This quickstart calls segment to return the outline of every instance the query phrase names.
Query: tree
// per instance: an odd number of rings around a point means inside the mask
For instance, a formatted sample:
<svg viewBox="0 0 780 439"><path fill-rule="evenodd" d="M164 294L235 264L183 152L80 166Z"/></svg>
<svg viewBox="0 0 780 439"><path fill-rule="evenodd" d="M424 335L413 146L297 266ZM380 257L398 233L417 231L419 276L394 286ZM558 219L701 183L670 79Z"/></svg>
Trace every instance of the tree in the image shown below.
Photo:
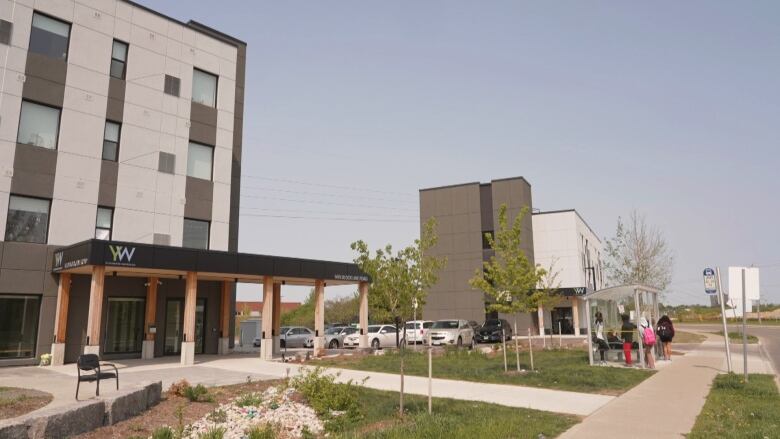
<svg viewBox="0 0 780 439"><path fill-rule="evenodd" d="M664 290L669 284L672 277L674 257L661 230L648 224L645 216L636 211L632 211L625 225L622 218L618 217L616 232L614 237L606 239L605 259L605 269L609 285L642 284Z"/></svg>
<svg viewBox="0 0 780 439"><path fill-rule="evenodd" d="M518 314L537 310L539 306L545 304L549 299L547 291L536 289L546 274L546 270L530 262L521 247L522 222L524 217L528 214L528 208L523 208L515 218L510 228L508 221L506 204L502 204L499 209L498 228L493 237L489 232L484 235L494 254L488 261L484 261L482 269L477 269L474 276L469 282L472 288L480 290L487 294L492 300L486 309L502 313L514 314L516 328Z"/></svg>
<svg viewBox="0 0 780 439"><path fill-rule="evenodd" d="M359 296L356 291L352 295L326 300L325 305L325 317L327 322L332 324L337 323L343 323L347 324L357 322L359 317Z"/></svg>
<svg viewBox="0 0 780 439"><path fill-rule="evenodd" d="M424 304L428 289L438 281L438 272L446 263L446 258L438 258L426 253L436 244L438 239L435 232L436 222L435 218L430 218L423 226L420 238L415 240L414 244L394 253L390 243L382 249L377 249L372 257L367 244L361 240L352 243L350 247L358 253L354 261L362 271L370 276L372 281L369 297L369 306L374 321L394 321L397 329L396 338L398 345L398 335L403 328L402 323L412 315L414 300L420 305ZM404 341L400 347L400 395L399 412L403 417L404 403Z"/></svg>
<svg viewBox="0 0 780 439"><path fill-rule="evenodd" d="M290 311L280 315L281 325L284 326L302 326L310 328L314 327L315 301L315 294L314 289L311 289L307 297L300 306Z"/></svg>

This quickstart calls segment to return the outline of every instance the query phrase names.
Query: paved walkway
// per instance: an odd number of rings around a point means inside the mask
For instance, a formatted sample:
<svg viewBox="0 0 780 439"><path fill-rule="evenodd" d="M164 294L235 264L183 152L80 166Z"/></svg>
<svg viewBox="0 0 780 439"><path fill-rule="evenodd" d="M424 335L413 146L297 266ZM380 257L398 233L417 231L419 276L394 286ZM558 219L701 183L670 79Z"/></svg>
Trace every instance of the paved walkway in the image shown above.
<svg viewBox="0 0 780 439"><path fill-rule="evenodd" d="M726 362L724 356L723 337L707 334L708 339L684 356L673 357L673 361L662 368L653 376L609 403L563 434L560 438L595 438L602 439L634 437L671 438L683 437L690 432L709 392L713 380L717 374L726 372ZM757 373L771 373L771 367L755 345L755 349L749 349L749 371ZM735 372L741 372L741 350L732 354Z"/></svg>
<svg viewBox="0 0 780 439"><path fill-rule="evenodd" d="M185 377L191 384L224 385L244 382L249 378L256 380L278 379L296 374L301 366L287 363L263 361L252 355L234 354L226 357L212 356L198 356L196 365L184 367L180 365L177 358L160 358L152 360L136 360L114 361L120 369L120 385L124 387L142 382L162 380L164 388ZM434 379L432 385L433 397L439 397L495 403L513 407L520 407L586 416L613 400L612 396L590 394L517 386ZM72 403L74 399L76 367L72 364L55 367L20 367L0 369L0 386L14 386L34 388L54 393L54 400L48 407ZM361 383L367 376L366 387L382 390L398 391L400 379L399 375L341 369L328 369L340 373L340 381L352 379ZM427 378L406 376L404 389L410 394L427 395L428 383ZM93 383L82 383L80 394L83 399L94 397L95 388ZM115 392L113 382L109 381L101 385L101 396L109 396Z"/></svg>

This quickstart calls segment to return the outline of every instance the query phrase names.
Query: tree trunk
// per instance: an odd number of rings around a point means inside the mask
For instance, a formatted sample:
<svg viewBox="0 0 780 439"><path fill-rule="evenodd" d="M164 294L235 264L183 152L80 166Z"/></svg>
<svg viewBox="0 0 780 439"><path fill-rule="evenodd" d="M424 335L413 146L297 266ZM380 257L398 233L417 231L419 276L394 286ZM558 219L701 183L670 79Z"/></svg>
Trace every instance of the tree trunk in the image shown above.
<svg viewBox="0 0 780 439"><path fill-rule="evenodd" d="M508 370L507 361L506 344L505 335L505 331L502 327L502 339L503 351L504 369L506 373Z"/></svg>
<svg viewBox="0 0 780 439"><path fill-rule="evenodd" d="M514 336L515 345L516 353L516 364L517 372L520 372L520 361L519 348L517 334L517 314L515 314L515 330L513 334Z"/></svg>
<svg viewBox="0 0 780 439"><path fill-rule="evenodd" d="M400 348L400 390L399 399L400 397L399 406L399 414L402 418L404 415L404 360L405 346L402 345Z"/></svg>

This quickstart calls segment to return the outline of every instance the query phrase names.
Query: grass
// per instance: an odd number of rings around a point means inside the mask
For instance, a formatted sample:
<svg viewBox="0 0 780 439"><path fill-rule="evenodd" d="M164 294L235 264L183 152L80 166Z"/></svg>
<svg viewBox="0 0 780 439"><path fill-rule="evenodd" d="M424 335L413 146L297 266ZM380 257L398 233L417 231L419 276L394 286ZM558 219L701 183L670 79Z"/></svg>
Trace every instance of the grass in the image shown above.
<svg viewBox="0 0 780 439"><path fill-rule="evenodd" d="M633 387L650 376L653 372L637 369L589 366L587 352L580 350L550 350L534 352L534 361L537 372L517 373L514 352L507 353L510 373L504 372L502 355L484 354L476 351L456 350L449 350L444 354L433 357L433 377L440 378L526 386L612 395L619 394ZM317 363L325 366L390 373L398 373L400 365L400 357L398 353L389 351L380 356L368 355L321 360ZM405 372L410 375L428 376L427 354L407 351L405 361ZM520 369L530 370L530 358L528 352L520 352Z"/></svg>
<svg viewBox="0 0 780 439"><path fill-rule="evenodd" d="M688 332L682 331L675 331L675 335L673 341L675 343L699 343L707 339L705 335Z"/></svg>
<svg viewBox="0 0 780 439"><path fill-rule="evenodd" d="M363 414L362 420L349 426L349 430L330 436L341 439L354 438L387 439L433 438L445 437L452 439L490 438L521 438L536 439L540 437L555 437L580 421L578 417L528 409L507 407L486 403L433 398L433 415L427 415L427 397L405 395L405 415L403 419L398 417L399 393L361 388L358 395Z"/></svg>
<svg viewBox="0 0 780 439"><path fill-rule="evenodd" d="M743 339L741 332L735 331L729 331L729 338L731 342L737 342L741 343ZM750 334L747 334L747 342L750 344L754 344L758 343L758 338ZM713 333L718 335L723 336L723 330Z"/></svg>
<svg viewBox="0 0 780 439"><path fill-rule="evenodd" d="M693 429L688 438L692 439L717 438L764 438L777 437L777 433L780 429L780 396L772 375L750 374L748 383L743 382L742 375L729 374L717 376L702 411L697 418Z"/></svg>

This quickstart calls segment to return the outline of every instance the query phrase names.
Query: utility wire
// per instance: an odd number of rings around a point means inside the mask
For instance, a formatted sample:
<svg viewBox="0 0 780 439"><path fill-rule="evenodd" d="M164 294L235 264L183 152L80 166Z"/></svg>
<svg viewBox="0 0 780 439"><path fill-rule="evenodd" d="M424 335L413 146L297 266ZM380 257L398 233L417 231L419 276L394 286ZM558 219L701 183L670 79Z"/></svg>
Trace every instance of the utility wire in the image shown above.
<svg viewBox="0 0 780 439"><path fill-rule="evenodd" d="M337 185L318 183L306 182L297 180L278 178L260 176L248 174L242 174L242 177L279 182L303 185L348 190L360 192L366 192L386 194L399 195L410 197L415 197L418 195L405 192L399 192L379 190L362 187L348 186Z"/></svg>

